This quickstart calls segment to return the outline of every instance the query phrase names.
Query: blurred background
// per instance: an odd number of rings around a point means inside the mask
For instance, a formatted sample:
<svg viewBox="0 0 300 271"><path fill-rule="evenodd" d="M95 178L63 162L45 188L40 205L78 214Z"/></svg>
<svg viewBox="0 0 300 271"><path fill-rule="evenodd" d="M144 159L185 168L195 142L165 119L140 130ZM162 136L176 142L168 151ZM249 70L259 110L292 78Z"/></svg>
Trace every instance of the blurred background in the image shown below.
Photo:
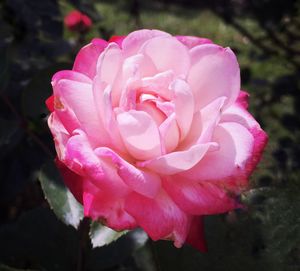
<svg viewBox="0 0 300 271"><path fill-rule="evenodd" d="M193 271L197 270L220 271L258 270L291 271L300 270L300 115L300 50L300 0L151 0L147 1L137 0L68 0L0 0L0 251L0 270L12 271L23 270L44 270L49 271L64 270L100 270ZM178 249L174 248L171 242L136 241L136 237L125 235L110 245L93 249L82 228L78 230L66 225L56 218L45 199L38 179L42 165L53 159L55 153L51 136L46 123L48 113L44 101L51 93L51 77L57 70L70 69L77 51L94 37L108 39L113 35L123 35L140 28L155 28L179 35L190 35L208 38L225 47L230 46L237 55L241 68L242 88L250 93L250 111L269 135L269 142L262 161L251 179L251 190L241 195L241 201L248 207L244 210L237 210L228 214L205 218L208 253L202 254L188 246ZM67 20L66 16L75 9L86 15L88 19L75 15Z"/></svg>

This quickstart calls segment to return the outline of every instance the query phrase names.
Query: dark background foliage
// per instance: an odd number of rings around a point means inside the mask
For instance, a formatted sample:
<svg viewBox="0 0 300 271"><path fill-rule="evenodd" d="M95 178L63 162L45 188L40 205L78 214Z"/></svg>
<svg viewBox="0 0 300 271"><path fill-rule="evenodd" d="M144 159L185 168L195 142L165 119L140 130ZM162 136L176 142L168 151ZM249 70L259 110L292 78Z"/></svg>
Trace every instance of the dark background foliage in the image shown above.
<svg viewBox="0 0 300 271"><path fill-rule="evenodd" d="M249 270L300 271L300 116L298 110L300 106L300 2L295 0L212 0L208 1L184 0L153 0L149 1L135 0L98 1L78 0L1 0L0 5L0 227L0 270L140 270L195 270L230 271ZM45 200L41 187L47 185L48 175L39 182L41 166L53 160L54 154L52 139L46 124L47 111L44 102L51 92L51 76L58 70L71 68L75 53L94 36L107 39L112 35L124 35L138 28L158 28L174 34L204 36L222 45L231 47L237 55L241 66L242 87L250 93L250 110L271 138L261 163L251 180L251 190L241 195L241 200L248 208L223 215L207 217L205 221L209 252L203 255L188 246L176 250L170 242L162 241L137 244L136 235L125 235L110 245L93 249L88 237L88 221L82 220L78 230L59 221ZM79 9L93 19L93 28L86 35L68 32L63 23L63 17L73 9ZM64 193L64 185L56 183L48 189L49 193Z"/></svg>

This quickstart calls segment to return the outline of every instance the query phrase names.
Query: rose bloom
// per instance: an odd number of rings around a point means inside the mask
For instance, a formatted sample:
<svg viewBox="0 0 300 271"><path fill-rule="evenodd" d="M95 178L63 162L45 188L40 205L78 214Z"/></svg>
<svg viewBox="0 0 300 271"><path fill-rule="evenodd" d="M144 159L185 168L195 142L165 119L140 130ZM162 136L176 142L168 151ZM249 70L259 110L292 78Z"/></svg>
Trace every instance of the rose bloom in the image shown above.
<svg viewBox="0 0 300 271"><path fill-rule="evenodd" d="M143 228L153 240L164 239L173 240L176 247L180 247L186 242L204 252L206 248L203 233L203 216L224 213L242 206L238 201L239 194L247 188L249 177L259 160L268 137L247 110L248 93L240 91L240 69L235 55L230 49L219 46L206 39L187 36L174 36L158 30L140 30L131 33L126 37L114 37L108 42L101 39L95 39L79 51L72 70L59 71L52 78L53 94L47 101L48 107L52 112L47 122L53 135L57 154L57 163L66 184L79 202L84 205L84 215L100 222L117 231L139 227Z"/></svg>
<svg viewBox="0 0 300 271"><path fill-rule="evenodd" d="M79 32L84 33L89 31L92 25L92 22L90 18L86 15L77 10L74 10L69 13L69 14L65 16L64 21L64 23L69 30L73 32Z"/></svg>

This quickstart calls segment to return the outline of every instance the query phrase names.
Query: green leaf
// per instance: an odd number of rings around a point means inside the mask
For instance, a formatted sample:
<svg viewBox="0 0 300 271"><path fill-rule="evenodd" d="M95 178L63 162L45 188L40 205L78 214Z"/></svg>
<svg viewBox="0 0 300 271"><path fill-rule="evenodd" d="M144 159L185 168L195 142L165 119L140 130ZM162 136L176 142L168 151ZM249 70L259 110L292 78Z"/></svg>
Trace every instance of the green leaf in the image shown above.
<svg viewBox="0 0 300 271"><path fill-rule="evenodd" d="M137 230L132 230L127 233L123 235L115 241L110 243L109 245L105 245L101 247L96 247L91 250L88 264L87 269L92 271L107 270L124 270L119 268L129 261L134 261L135 253L143 247L148 239L148 237L146 233L140 229L135 229ZM131 268L127 270L132 270Z"/></svg>
<svg viewBox="0 0 300 271"><path fill-rule="evenodd" d="M89 234L90 236L93 248L100 247L110 244L110 243L115 241L122 236L128 232L129 231L124 231L118 232L113 230L108 227L105 226L98 222L95 221L91 223L90 232Z"/></svg>
<svg viewBox="0 0 300 271"><path fill-rule="evenodd" d="M64 184L56 166L51 162L44 165L40 171L39 178L44 194L50 206L53 210L57 217L67 225L71 225L77 229L79 224L83 217L83 209L81 204L77 202L77 201L69 190Z"/></svg>

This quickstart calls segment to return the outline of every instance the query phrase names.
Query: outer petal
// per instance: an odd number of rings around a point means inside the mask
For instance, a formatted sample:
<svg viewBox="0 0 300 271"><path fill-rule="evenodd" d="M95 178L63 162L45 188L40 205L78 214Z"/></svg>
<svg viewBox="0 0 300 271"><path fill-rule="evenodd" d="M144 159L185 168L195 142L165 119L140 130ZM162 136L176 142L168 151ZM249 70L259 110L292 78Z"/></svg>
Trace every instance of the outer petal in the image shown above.
<svg viewBox="0 0 300 271"><path fill-rule="evenodd" d="M178 40L190 49L198 45L208 44L212 44L213 42L211 40L204 38L197 37L193 36L182 36L178 35L180 36L175 36Z"/></svg>
<svg viewBox="0 0 300 271"><path fill-rule="evenodd" d="M112 36L109 40L108 42L113 42L118 44L120 48L121 46L122 48L122 44L123 40L127 37L125 36Z"/></svg>
<svg viewBox="0 0 300 271"><path fill-rule="evenodd" d="M132 193L126 201L125 206L126 211L134 217L138 223L148 234L153 240L165 239L169 239L174 240L174 245L177 247L181 247L185 240L188 233L190 222L190 218L176 206L172 200L162 190L161 193L154 199L147 198L137 193Z"/></svg>
<svg viewBox="0 0 300 271"><path fill-rule="evenodd" d="M196 110L201 108L218 97L224 96L228 98L227 105L228 106L234 102L238 96L240 89L240 72L237 60L233 52L228 48L223 48L219 46L211 44L207 44L194 47L190 52L190 56L192 61L192 65L188 77L188 81L194 94L196 106Z"/></svg>
<svg viewBox="0 0 300 271"><path fill-rule="evenodd" d="M56 152L58 156L59 159L63 159L65 155L65 147L67 142L70 137L70 135L62 123L58 116L56 112L54 112L49 116L48 121L48 125L53 136L55 145Z"/></svg>
<svg viewBox="0 0 300 271"><path fill-rule="evenodd" d="M83 203L83 178L79 175L74 172L67 167L66 167L64 163L62 163L57 157L55 160L56 165L59 170L62 177L66 185L70 190L78 202L79 201L82 205Z"/></svg>
<svg viewBox="0 0 300 271"><path fill-rule="evenodd" d="M51 95L45 102L47 107L50 112L53 112L54 110L54 95Z"/></svg>
<svg viewBox="0 0 300 271"><path fill-rule="evenodd" d="M53 108L66 129L70 134L81 125L71 106L64 98L64 93L61 93L61 90L58 84L61 80L68 80L74 82L74 84L79 83L90 84L91 82L90 78L78 72L67 70L57 72L52 78L52 82L51 83L53 87L53 93L54 91L53 100Z"/></svg>
<svg viewBox="0 0 300 271"><path fill-rule="evenodd" d="M250 96L246 91L242 91L242 89L239 93L239 95L236 101L236 103L243 107L243 108L247 109L248 108L248 104L249 96Z"/></svg>
<svg viewBox="0 0 300 271"><path fill-rule="evenodd" d="M91 141L94 145L103 144L108 140L103 136L103 130L99 124L100 122L96 108L94 104L94 101L92 89L92 85L90 84L67 79L61 79L53 82L53 86L55 95L61 99L61 103L63 107L68 107L72 109L80 123L80 126L85 130Z"/></svg>
<svg viewBox="0 0 300 271"><path fill-rule="evenodd" d="M191 169L181 173L181 175L189 179L198 180L221 180L227 177L241 175L245 170L247 160L251 157L254 143L254 139L251 133L243 126L234 122L220 123L215 129L214 135L212 140L218 143L221 148L217 151L207 153L203 159Z"/></svg>
<svg viewBox="0 0 300 271"><path fill-rule="evenodd" d="M252 116L249 112L244 109L245 105L244 100L238 99L237 103L225 110L221 118L221 122L234 122L238 123L242 125L248 129L252 135L254 139L254 143L252 151L252 154L247 161L245 173L249 176L253 171L258 163L262 155L262 153L268 141L268 137L266 133L262 130L260 126ZM244 97L246 95L242 94Z"/></svg>
<svg viewBox="0 0 300 271"><path fill-rule="evenodd" d="M100 220L109 227L113 229L118 231L132 229L137 227L136 221L133 217L124 210L124 198L116 195L116 194L101 190L97 187L87 180L85 180L83 186L84 192L83 196L84 214L85 216L90 217L94 220Z"/></svg>
<svg viewBox="0 0 300 271"><path fill-rule="evenodd" d="M164 187L167 192L179 207L186 212L192 215L205 215L218 214L223 213L236 208L239 206L235 199L228 195L227 191L215 184L208 181L197 182L189 180L185 180L180 176L173 176L164 181Z"/></svg>
<svg viewBox="0 0 300 271"><path fill-rule="evenodd" d="M84 74L80 72L69 70L61 70L63 71L56 72L53 76L51 82L51 83L53 87L60 81L58 80L66 79L78 82L85 83L89 84L92 83L92 80Z"/></svg>
<svg viewBox="0 0 300 271"><path fill-rule="evenodd" d="M167 37L171 37L171 35L165 32L157 30L138 30L133 32L132 32L123 40L122 47L126 56L129 56L137 53L140 48L146 41L155 37L160 37L158 36Z"/></svg>
<svg viewBox="0 0 300 271"><path fill-rule="evenodd" d="M91 43L82 48L79 52L75 60L73 68L74 71L77 71L86 75L90 78L94 77L96 73L96 67L98 59L98 58L102 52L108 44L105 40L99 39L93 39Z"/></svg>
<svg viewBox="0 0 300 271"><path fill-rule="evenodd" d="M87 179L100 189L108 193L112 193L117 196L122 197L127 194L129 190L128 188L118 174L115 166L107 161L100 159L95 153L91 147L90 143L87 137L84 132L80 130L76 130L74 134L68 141L66 145L66 153L63 162L73 171Z"/></svg>
<svg viewBox="0 0 300 271"><path fill-rule="evenodd" d="M119 125L120 132L124 142L130 154L139 160L144 160L152 158L157 156L161 154L160 138L158 129L153 119L146 113L142 111L137 111L131 110L127 112L121 113L117 116L117 121Z"/></svg>
<svg viewBox="0 0 300 271"><path fill-rule="evenodd" d="M188 236L186 242L195 248L202 252L207 252L207 248L204 234L204 228L203 217L201 216L195 216L197 217L193 217L192 220Z"/></svg>
<svg viewBox="0 0 300 271"><path fill-rule="evenodd" d="M159 176L152 172L140 169L134 166L123 159L117 154L108 148L103 147L101 148L96 148L95 152L99 158L107 158L111 159L112 163L117 166L117 171L119 175L126 184L133 190L147 197L154 198L159 191L161 185L161 181Z"/></svg>
<svg viewBox="0 0 300 271"><path fill-rule="evenodd" d="M143 162L137 162L137 166L145 167L163 175L172 175L190 169L198 163L206 154L210 150L214 150L218 147L216 143L211 142L206 144L200 144L192 146L191 148L185 151L179 151L170 153L159 157L154 159Z"/></svg>
<svg viewBox="0 0 300 271"><path fill-rule="evenodd" d="M98 60L97 67L97 74L101 79L101 80L107 84L113 84L118 73L122 65L123 59L122 51L119 46L115 43L109 43L108 45L103 52Z"/></svg>

